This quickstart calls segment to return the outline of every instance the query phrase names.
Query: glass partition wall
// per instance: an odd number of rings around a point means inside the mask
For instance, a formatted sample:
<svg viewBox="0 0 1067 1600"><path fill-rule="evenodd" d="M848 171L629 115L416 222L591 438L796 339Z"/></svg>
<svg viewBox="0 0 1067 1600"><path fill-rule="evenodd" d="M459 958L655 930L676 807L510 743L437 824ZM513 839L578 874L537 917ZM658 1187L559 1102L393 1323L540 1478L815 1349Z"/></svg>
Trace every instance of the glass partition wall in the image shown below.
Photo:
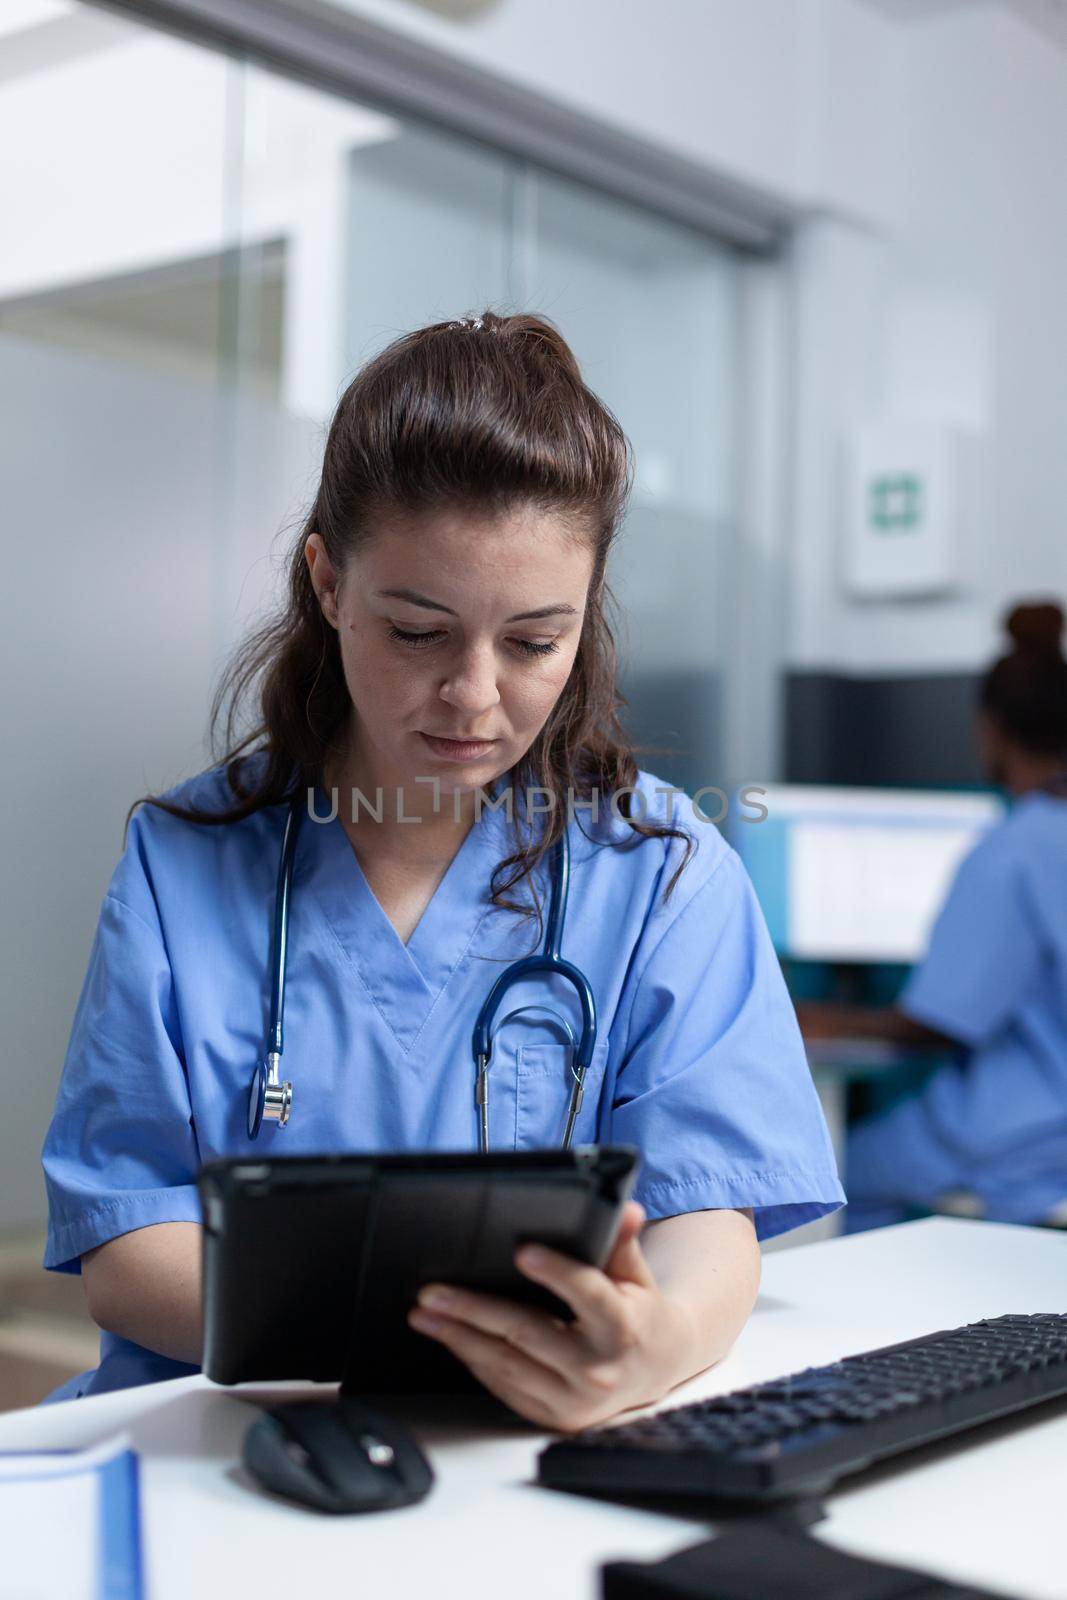
<svg viewBox="0 0 1067 1600"><path fill-rule="evenodd" d="M278 592L283 559L312 491L326 423L351 372L401 330L486 307L547 313L573 346L589 383L618 415L636 450L636 490L611 579L627 620L620 644L632 735L650 751L640 764L689 789L735 781L720 712L736 553L738 258L728 245L508 155L64 0L13 0L0 24L0 209L7 225L0 260L0 454L6 551L2 697L8 750L3 918L6 1117L0 1139L0 1228L39 1222L44 1210L38 1158L102 894L122 847L122 823L132 798L202 768L210 693L226 653Z"/></svg>

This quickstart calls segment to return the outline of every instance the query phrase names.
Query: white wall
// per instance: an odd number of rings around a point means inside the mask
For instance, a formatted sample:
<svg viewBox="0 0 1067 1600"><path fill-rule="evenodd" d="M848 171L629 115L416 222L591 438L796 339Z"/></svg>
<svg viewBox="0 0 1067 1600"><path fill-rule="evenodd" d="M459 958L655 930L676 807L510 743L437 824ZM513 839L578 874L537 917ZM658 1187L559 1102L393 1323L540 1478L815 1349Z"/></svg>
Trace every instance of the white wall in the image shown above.
<svg viewBox="0 0 1067 1600"><path fill-rule="evenodd" d="M976 4L903 28L897 95L898 180L889 228L865 238L848 227L817 223L802 235L798 331L800 460L793 574L795 593L791 654L796 664L868 672L974 669L997 649L999 616L1012 597L1067 590L1067 389L1062 352L1067 346L1067 215L1061 166L1067 143L1067 53L1004 8ZM844 423L880 415L940 420L968 431L978 440L967 487L975 506L959 554L959 591L941 600L884 603L848 601L837 578L833 456Z"/></svg>
<svg viewBox="0 0 1067 1600"><path fill-rule="evenodd" d="M930 23L911 66L906 165L925 180L903 188L899 214L902 288L945 293L974 314L971 381L959 384L958 406L970 400L988 441L985 479L988 490L987 566L972 575L971 601L964 597L953 610L973 606L979 614L963 642L981 657L992 645L997 613L1010 597L1035 590L1067 590L1067 379L1063 357L1067 344L1067 193L1064 182L1064 154L1067 150L1067 54L1006 10L980 8Z"/></svg>

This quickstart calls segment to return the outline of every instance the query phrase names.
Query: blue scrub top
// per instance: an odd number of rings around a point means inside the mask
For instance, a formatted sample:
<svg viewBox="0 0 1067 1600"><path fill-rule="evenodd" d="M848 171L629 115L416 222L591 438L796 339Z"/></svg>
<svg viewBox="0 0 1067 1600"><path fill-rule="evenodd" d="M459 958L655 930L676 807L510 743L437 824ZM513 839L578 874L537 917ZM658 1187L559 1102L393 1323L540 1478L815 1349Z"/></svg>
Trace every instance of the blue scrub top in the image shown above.
<svg viewBox="0 0 1067 1600"><path fill-rule="evenodd" d="M45 1267L78 1273L83 1252L125 1232L165 1221L201 1220L195 1181L200 1163L216 1157L261 1153L477 1148L471 1033L479 1007L503 965L540 947L536 925L489 903L491 870L517 847L505 813L487 810L467 834L406 946L373 896L339 817L321 824L305 814L297 843L291 895L283 1075L293 1081L293 1112L287 1128L267 1123L254 1144L245 1132L248 1086L268 1025L272 914L286 806L276 805L224 826L198 825L145 805L131 818L127 846L104 897L43 1156L50 1211ZM573 1141L632 1143L643 1157L636 1193L651 1219L707 1208L753 1207L759 1238L770 1237L837 1209L845 1199L789 997L749 880L715 826L694 818L690 800L676 795L674 819L697 847L666 905L662 893L685 853L682 839L639 838L603 804L597 825L583 812L570 824L571 882L562 953L589 977L598 1008L598 1036ZM495 1149L555 1146L561 1139L569 1093L569 1047L551 1020L538 1013L511 1021L495 1039L490 1079L490 1142ZM193 1371L105 1332L98 1371L66 1392L93 1392ZM543 978L512 987L496 1017L527 1003L553 1006L580 1032L580 1013L570 984ZM221 766L176 787L167 796L216 810L231 803ZM638 783L650 819L669 820L662 780L641 771ZM539 892L547 908L548 861L538 868ZM329 801L319 788L315 813L329 816ZM533 903L526 883L509 896Z"/></svg>
<svg viewBox="0 0 1067 1600"><path fill-rule="evenodd" d="M898 1004L908 1015L960 1042L959 1058L937 1071L918 1097L857 1128L848 1147L848 1187L855 1223L868 1209L872 1220L889 1220L887 1207L928 1204L945 1192L963 1189L978 1195L989 1218L1010 1222L1039 1222L1067 1197L1067 801L1038 791L1018 799L1005 821L989 831L962 864L932 933L928 954L905 987Z"/></svg>

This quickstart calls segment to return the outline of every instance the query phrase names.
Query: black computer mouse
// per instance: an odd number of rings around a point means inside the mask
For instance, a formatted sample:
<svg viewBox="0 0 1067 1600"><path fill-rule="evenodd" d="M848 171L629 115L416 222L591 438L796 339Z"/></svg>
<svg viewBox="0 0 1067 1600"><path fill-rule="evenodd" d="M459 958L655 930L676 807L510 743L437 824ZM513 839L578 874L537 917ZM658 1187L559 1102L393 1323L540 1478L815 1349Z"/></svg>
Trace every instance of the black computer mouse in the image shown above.
<svg viewBox="0 0 1067 1600"><path fill-rule="evenodd" d="M332 1401L299 1401L273 1406L250 1427L244 1439L243 1458L248 1470L259 1483L276 1494L320 1510L335 1513L354 1513L398 1508L421 1500L430 1491L435 1475L419 1446L403 1426L357 1399L340 1397Z"/></svg>

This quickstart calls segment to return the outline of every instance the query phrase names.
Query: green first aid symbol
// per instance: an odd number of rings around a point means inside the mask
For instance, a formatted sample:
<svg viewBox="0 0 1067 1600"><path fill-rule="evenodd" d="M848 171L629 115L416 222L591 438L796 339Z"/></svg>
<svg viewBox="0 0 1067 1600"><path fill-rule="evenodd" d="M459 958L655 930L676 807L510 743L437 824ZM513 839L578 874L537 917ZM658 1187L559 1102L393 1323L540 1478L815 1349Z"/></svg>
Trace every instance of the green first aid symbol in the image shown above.
<svg viewBox="0 0 1067 1600"><path fill-rule="evenodd" d="M920 479L912 474L882 475L870 481L868 489L868 514L871 525L880 532L900 532L912 530L921 523L923 512L923 487Z"/></svg>

